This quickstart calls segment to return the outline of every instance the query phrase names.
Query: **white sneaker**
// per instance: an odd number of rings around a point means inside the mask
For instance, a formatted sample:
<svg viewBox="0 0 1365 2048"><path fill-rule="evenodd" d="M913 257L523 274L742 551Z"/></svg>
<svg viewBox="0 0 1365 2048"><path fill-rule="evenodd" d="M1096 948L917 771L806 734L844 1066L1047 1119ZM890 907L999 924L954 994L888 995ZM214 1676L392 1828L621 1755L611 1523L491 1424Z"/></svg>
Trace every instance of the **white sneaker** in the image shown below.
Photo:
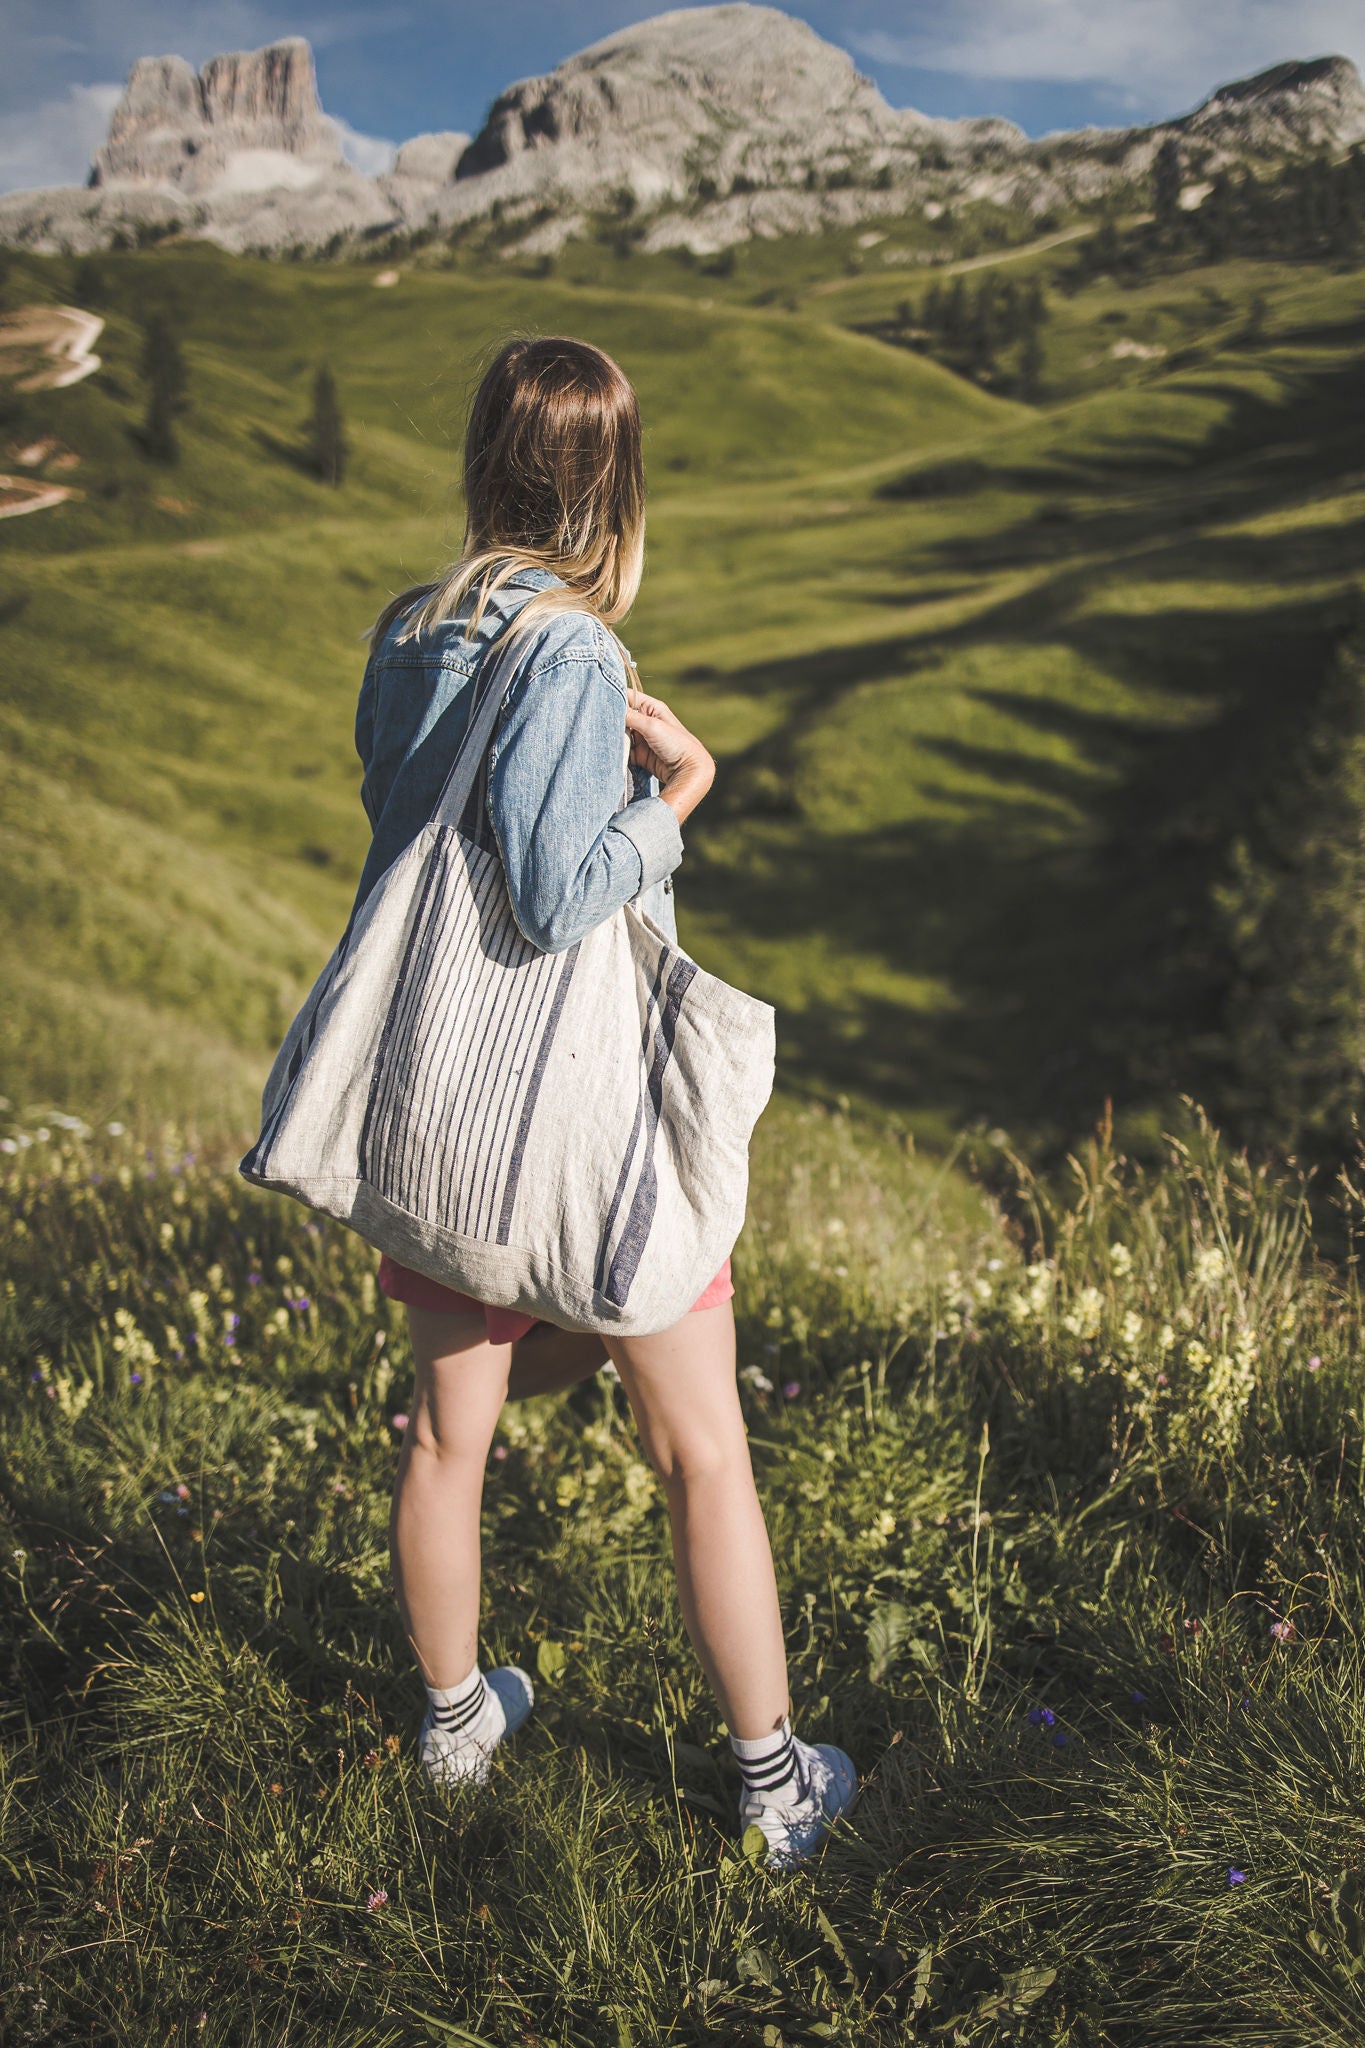
<svg viewBox="0 0 1365 2048"><path fill-rule="evenodd" d="M834 1821L850 1810L857 1796L858 1782L856 1769L846 1753L831 1744L809 1745L793 1737L798 1779L798 1796L790 1805L767 1801L746 1790L741 1797L739 1810L742 1826L758 1825L769 1843L766 1867L776 1870L789 1869L805 1861L824 1842Z"/></svg>
<svg viewBox="0 0 1365 2048"><path fill-rule="evenodd" d="M455 1736L434 1726L429 1706L419 1734L419 1754L431 1780L443 1790L463 1783L485 1784L490 1775L490 1756L498 1744L526 1722L534 1703L534 1690L528 1675L517 1666L498 1667L484 1674L487 1692L484 1708L474 1725Z"/></svg>

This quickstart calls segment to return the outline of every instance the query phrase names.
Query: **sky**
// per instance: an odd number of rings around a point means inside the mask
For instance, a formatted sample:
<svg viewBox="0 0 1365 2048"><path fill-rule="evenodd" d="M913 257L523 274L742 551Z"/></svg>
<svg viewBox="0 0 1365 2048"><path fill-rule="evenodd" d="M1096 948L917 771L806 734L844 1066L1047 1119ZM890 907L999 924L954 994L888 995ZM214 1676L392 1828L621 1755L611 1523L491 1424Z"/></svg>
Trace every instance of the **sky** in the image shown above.
<svg viewBox="0 0 1365 2048"><path fill-rule="evenodd" d="M219 51L253 48L285 34L305 35L313 45L324 109L340 121L352 161L370 173L386 168L396 142L433 129L477 130L492 99L508 83L540 72L618 28L663 10L625 0L401 0L392 5L289 5L286 0L0 0L0 191L83 180L130 65L138 56L177 53L198 66ZM1218 85L1286 59L1343 53L1365 69L1365 4L1358 0L1099 0L813 0L786 9L850 52L891 103L946 117L1002 113L1035 136L1057 128L1149 122L1189 110Z"/></svg>

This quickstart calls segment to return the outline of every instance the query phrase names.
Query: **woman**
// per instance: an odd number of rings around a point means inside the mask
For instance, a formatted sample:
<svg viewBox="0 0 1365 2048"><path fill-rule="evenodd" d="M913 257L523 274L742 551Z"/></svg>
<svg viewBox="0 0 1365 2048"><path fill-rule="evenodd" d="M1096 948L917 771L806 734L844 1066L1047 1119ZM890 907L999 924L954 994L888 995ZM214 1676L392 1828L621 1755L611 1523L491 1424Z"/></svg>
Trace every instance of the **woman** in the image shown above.
<svg viewBox="0 0 1365 2048"><path fill-rule="evenodd" d="M559 952L631 900L674 939L672 874L682 855L681 827L711 786L714 762L665 705L641 692L611 629L631 608L643 571L644 483L638 408L632 387L610 357L582 342L552 338L505 344L484 377L471 410L463 462L468 525L462 557L440 581L405 592L376 621L356 722L365 805L375 832L358 901L427 821L466 724L475 670L492 643L520 642L493 744L462 824L467 835L500 855L517 926L536 947ZM482 1673L477 1662L481 1498L485 1465L504 1400L584 1380L612 1359L668 1503L683 1617L730 1732L743 1783L740 1820L759 1824L778 1866L807 1856L854 1797L855 1771L842 1751L793 1737L777 1586L738 1401L729 1260L687 1316L656 1336L604 1338L560 1331L446 1289L384 1257L379 1285L406 1306L417 1375L394 1493L391 1538L397 1596L430 1700L420 1739L425 1765L439 1783L487 1777L491 1750L531 1712L532 1684L515 1666Z"/></svg>

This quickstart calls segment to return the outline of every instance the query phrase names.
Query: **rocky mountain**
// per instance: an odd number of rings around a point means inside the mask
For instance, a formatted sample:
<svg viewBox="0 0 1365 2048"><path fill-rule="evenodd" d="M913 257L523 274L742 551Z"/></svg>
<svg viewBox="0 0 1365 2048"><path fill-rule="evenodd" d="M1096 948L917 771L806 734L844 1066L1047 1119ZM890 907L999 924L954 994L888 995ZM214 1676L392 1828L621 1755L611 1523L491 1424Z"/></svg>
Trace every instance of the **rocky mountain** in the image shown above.
<svg viewBox="0 0 1365 2048"><path fill-rule="evenodd" d="M605 213L647 249L685 246L702 255L739 241L986 199L1036 215L1108 195L1137 194L1164 137L1177 138L1192 195L1215 169L1239 163L1267 164L1320 149L1338 152L1365 138L1365 89L1354 66L1341 56L1288 64L1221 87L1190 114L1147 128L1064 132L1033 141L1004 119L941 120L891 107L846 54L776 8L737 3L666 13L624 29L498 97L478 135L428 134L405 142L390 173L366 178L344 161L339 130L320 108L309 45L297 38L213 60L197 75L180 57L146 58L134 66L87 185L0 198L0 242L73 251L178 232L261 253L342 248L350 242L419 230L440 236L492 217L509 248L551 251Z"/></svg>

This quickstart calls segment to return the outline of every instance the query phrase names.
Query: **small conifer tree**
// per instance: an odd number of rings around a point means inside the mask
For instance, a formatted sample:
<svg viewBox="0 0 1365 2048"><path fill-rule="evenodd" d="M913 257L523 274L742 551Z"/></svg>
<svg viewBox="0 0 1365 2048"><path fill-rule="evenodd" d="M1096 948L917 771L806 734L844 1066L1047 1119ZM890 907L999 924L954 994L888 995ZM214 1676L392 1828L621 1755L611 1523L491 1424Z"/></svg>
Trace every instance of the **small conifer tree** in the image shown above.
<svg viewBox="0 0 1365 2048"><path fill-rule="evenodd" d="M308 456L313 473L324 483L336 487L343 482L349 451L334 376L325 364L317 369L313 390L313 408L306 429Z"/></svg>
<svg viewBox="0 0 1365 2048"><path fill-rule="evenodd" d="M177 461L179 452L174 423L185 408L188 378L183 353L174 328L165 313L154 313L144 325L140 367L147 386L147 403L142 432L142 446L153 461L169 464Z"/></svg>

